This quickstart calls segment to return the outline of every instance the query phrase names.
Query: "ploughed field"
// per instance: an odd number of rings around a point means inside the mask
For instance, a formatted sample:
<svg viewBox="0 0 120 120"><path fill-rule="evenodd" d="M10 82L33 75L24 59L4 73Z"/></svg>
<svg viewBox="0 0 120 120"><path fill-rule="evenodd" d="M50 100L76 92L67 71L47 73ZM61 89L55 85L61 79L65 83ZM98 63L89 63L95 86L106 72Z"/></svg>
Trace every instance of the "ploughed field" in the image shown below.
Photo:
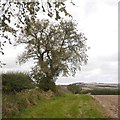
<svg viewBox="0 0 120 120"><path fill-rule="evenodd" d="M107 117L114 118L118 118L118 107L120 104L118 104L118 97L120 97L120 96L116 95L92 95L93 99L101 105L104 109Z"/></svg>
<svg viewBox="0 0 120 120"><path fill-rule="evenodd" d="M47 100L45 100L38 102L39 103L35 105L25 109L13 115L15 116L12 117L17 118L103 118L105 117L103 108L89 95L85 95L79 94L81 95L67 95L59 97L57 97Z"/></svg>

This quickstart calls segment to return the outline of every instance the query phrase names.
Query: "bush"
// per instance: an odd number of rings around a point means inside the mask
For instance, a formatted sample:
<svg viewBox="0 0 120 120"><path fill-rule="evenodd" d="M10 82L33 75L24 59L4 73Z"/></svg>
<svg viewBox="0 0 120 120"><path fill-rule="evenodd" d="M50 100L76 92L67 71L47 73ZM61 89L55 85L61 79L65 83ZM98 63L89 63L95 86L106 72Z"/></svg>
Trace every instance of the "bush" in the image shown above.
<svg viewBox="0 0 120 120"><path fill-rule="evenodd" d="M7 74L2 74L2 91L5 93L12 93L10 92L14 93L19 92L25 89L29 89L34 88L34 83L31 78L30 78L28 74L22 73L5 73Z"/></svg>
<svg viewBox="0 0 120 120"><path fill-rule="evenodd" d="M47 78L45 78L39 81L41 82L38 83L38 87L43 90L46 91L50 90L54 92L56 92L56 86L54 82L54 81L51 80Z"/></svg>
<svg viewBox="0 0 120 120"><path fill-rule="evenodd" d="M80 93L83 94L87 94L91 93L91 90L87 89L82 89Z"/></svg>
<svg viewBox="0 0 120 120"><path fill-rule="evenodd" d="M67 86L68 90L72 92L74 94L80 94L82 89L80 85L72 84Z"/></svg>

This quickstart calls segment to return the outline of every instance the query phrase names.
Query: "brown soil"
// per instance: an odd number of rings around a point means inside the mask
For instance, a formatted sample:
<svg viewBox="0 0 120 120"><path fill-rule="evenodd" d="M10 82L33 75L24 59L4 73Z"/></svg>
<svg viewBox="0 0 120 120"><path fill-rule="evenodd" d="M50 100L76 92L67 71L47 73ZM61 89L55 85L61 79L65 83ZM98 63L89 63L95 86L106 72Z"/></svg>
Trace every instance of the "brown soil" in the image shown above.
<svg viewBox="0 0 120 120"><path fill-rule="evenodd" d="M104 108L106 117L113 118L118 118L118 105L119 107L118 100L118 95L92 95L93 99L96 101Z"/></svg>

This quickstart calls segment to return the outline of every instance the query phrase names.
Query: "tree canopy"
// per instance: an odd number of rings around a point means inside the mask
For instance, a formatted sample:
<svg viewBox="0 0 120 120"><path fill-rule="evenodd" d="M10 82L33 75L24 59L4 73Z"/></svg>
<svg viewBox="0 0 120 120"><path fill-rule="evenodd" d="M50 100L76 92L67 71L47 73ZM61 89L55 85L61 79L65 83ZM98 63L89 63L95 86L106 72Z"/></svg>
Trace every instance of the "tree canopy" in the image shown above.
<svg viewBox="0 0 120 120"><path fill-rule="evenodd" d="M10 44L11 42L9 37L10 36L3 33L8 32L9 32L16 37L16 32L20 29L26 24L28 24L30 20L32 20L36 21L36 18L37 20L40 13L46 14L50 17L52 17L58 20L61 18L60 13L64 13L66 15L70 16L70 14L66 11L66 7L64 1L51 1L51 2L48 0L43 1L41 0L41 2L37 0L32 0L24 2L25 1L13 1L3 0L2 2L1 0L0 11L1 9L0 21L0 25L1 37L3 37L9 40ZM7 41L4 41L1 45L0 43L0 48L2 48L2 45Z"/></svg>
<svg viewBox="0 0 120 120"><path fill-rule="evenodd" d="M5 45L5 43L9 42L11 45L11 35L15 37L14 38L15 40L18 35L18 31L22 29L24 26L25 25L29 24L29 21L36 21L38 19L38 15L40 18L40 13L46 14L48 16L57 20L61 19L61 13L64 13L65 16L72 16L67 12L65 2L67 0L58 0L60 1L54 0L53 1L47 0L28 0L24 1L20 0L2 0L0 5L0 9L1 13L0 14L0 38L3 38L0 41L0 54L1 52L3 56L4 54L4 53L3 49ZM74 4L71 0L70 3L74 5ZM0 62L0 67L2 64L0 60Z"/></svg>
<svg viewBox="0 0 120 120"><path fill-rule="evenodd" d="M83 63L87 63L87 57L86 53L87 49L86 43L86 39L83 33L79 33L77 30L77 24L70 20L69 21L63 20L59 22L53 23L48 20L43 20L39 21L40 20L36 21L38 22L30 21L28 26L27 24L22 31L18 40L17 39L17 44L25 44L26 46L24 53L20 56L19 55L19 60L20 64L25 62L31 58L35 61L35 65L32 69L32 73L33 77L34 78L38 81L47 78L51 80L56 80L57 77L61 74L65 76L69 75L70 74L75 75L76 71L81 69L82 62Z"/></svg>

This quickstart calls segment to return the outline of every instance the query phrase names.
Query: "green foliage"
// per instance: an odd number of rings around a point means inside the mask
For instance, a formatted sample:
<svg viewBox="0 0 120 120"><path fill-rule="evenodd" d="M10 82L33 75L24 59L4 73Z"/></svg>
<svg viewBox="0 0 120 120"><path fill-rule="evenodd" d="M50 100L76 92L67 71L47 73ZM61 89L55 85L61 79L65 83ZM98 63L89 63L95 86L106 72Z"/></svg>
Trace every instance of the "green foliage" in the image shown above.
<svg viewBox="0 0 120 120"><path fill-rule="evenodd" d="M35 88L34 83L28 74L22 73L11 73L13 72L9 73L2 74L2 90L4 93L8 93L13 92L13 93L18 92L22 91L21 90L34 88L34 86Z"/></svg>
<svg viewBox="0 0 120 120"><path fill-rule="evenodd" d="M41 79L38 84L38 87L43 90L46 91L50 90L54 92L56 92L56 87L55 83L48 78L43 78L45 79Z"/></svg>
<svg viewBox="0 0 120 120"><path fill-rule="evenodd" d="M87 62L87 57L86 53L87 49L86 43L86 39L83 33L79 33L77 30L77 24L72 21L61 20L60 23L52 23L48 20L43 20L35 22L31 21L29 23L29 27L27 24L25 27L22 31L22 33L19 39L16 43L17 44L25 44L26 48L22 55L19 56L19 63L23 63L32 58L35 62L36 63L32 70L32 77L37 81L39 81L44 78L49 78L49 80L54 80L54 82L61 73L63 76L67 76L70 74L75 75L77 70L80 70L82 63L86 64Z"/></svg>
<svg viewBox="0 0 120 120"><path fill-rule="evenodd" d="M72 84L71 84L67 86L68 90L72 92L74 94L80 94L82 89L80 85Z"/></svg>
<svg viewBox="0 0 120 120"><path fill-rule="evenodd" d="M91 93L91 90L89 89L82 89L80 93L83 94L87 94Z"/></svg>
<svg viewBox="0 0 120 120"><path fill-rule="evenodd" d="M112 89L106 88L95 88L89 91L89 92L94 95L120 95L120 89L114 89L110 88Z"/></svg>
<svg viewBox="0 0 120 120"><path fill-rule="evenodd" d="M119 89L105 88L92 88L90 89L82 89L81 94L88 94L89 93L93 95L120 95L120 89L118 88Z"/></svg>
<svg viewBox="0 0 120 120"><path fill-rule="evenodd" d="M47 15L51 18L55 18L53 19L57 20L61 19L61 13L64 13L65 16L71 16L66 10L66 6L64 2L64 1L59 2L55 1L57 2L46 0L48 1L28 0L24 1L24 0L17 1L15 0L11 1L7 0L2 0L0 4L0 12L1 10L0 19L0 37L2 37L5 39L1 39L0 42L0 53L4 54L3 50L4 46L6 43L7 42L11 44L11 35L17 39L17 33L19 33L23 27L24 25L28 25L29 23L29 21L34 21L34 22L39 19L38 16L39 13L42 13ZM0 64L0 65L4 65L4 63ZM10 33L10 37L9 35Z"/></svg>

